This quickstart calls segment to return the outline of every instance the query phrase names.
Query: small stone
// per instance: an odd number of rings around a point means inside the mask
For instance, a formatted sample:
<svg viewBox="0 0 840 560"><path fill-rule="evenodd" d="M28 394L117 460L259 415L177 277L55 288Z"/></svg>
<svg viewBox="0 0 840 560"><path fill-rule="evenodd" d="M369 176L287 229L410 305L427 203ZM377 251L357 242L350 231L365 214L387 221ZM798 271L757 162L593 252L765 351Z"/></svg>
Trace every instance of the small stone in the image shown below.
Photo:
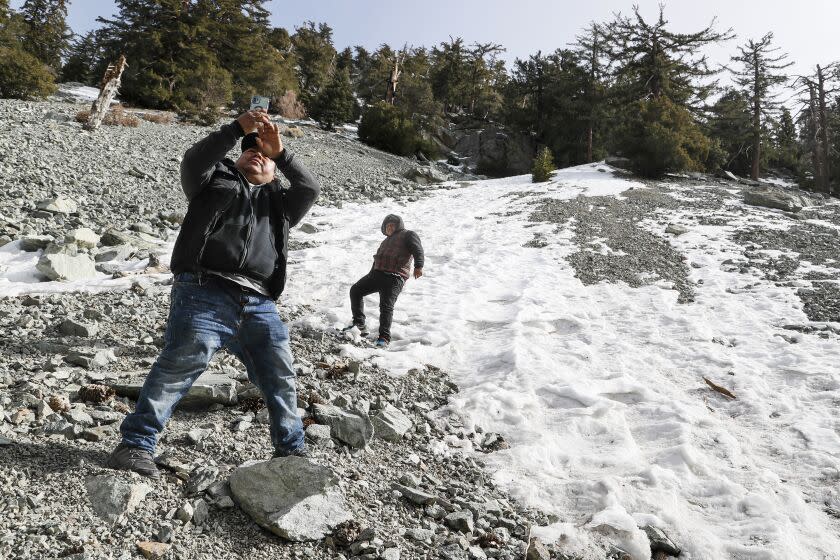
<svg viewBox="0 0 840 560"><path fill-rule="evenodd" d="M186 495L196 494L202 492L212 485L216 481L219 471L217 467L210 465L201 465L192 471L190 478L184 488Z"/></svg>
<svg viewBox="0 0 840 560"><path fill-rule="evenodd" d="M311 234L317 233L319 231L317 227L310 223L302 223L299 227L298 225L299 230L304 233Z"/></svg>
<svg viewBox="0 0 840 560"><path fill-rule="evenodd" d="M194 428L187 433L187 439L191 444L195 445L202 441L211 434L212 430L208 429L200 428Z"/></svg>
<svg viewBox="0 0 840 560"><path fill-rule="evenodd" d="M437 497L418 489L405 486L404 485L394 483L393 488L410 501L416 505L432 505L437 501Z"/></svg>
<svg viewBox="0 0 840 560"><path fill-rule="evenodd" d="M193 517L192 515L193 522L196 526L200 526L204 524L207 520L209 513L208 503L203 499L199 499L192 503L193 511Z"/></svg>
<svg viewBox="0 0 840 560"><path fill-rule="evenodd" d="M171 545L165 543L149 541L139 541L135 544L144 557L149 560L157 560L163 558L168 551Z"/></svg>
<svg viewBox="0 0 840 560"><path fill-rule="evenodd" d="M331 440L331 430L330 426L322 424L310 424L305 431L306 438L315 443L328 441Z"/></svg>
<svg viewBox="0 0 840 560"><path fill-rule="evenodd" d="M53 242L53 238L49 236L27 236L20 239L20 249L25 252L34 252L39 250L43 250Z"/></svg>
<svg viewBox="0 0 840 560"><path fill-rule="evenodd" d="M181 521L186 524L193 518L194 511L193 506L188 502L184 502L177 510L175 514L175 518Z"/></svg>
<svg viewBox="0 0 840 560"><path fill-rule="evenodd" d="M665 233L672 234L676 236L682 235L689 232L689 229L679 225L674 224L670 224L665 228Z"/></svg>
<svg viewBox="0 0 840 560"><path fill-rule="evenodd" d="M126 516L132 512L152 489L147 485L142 483L130 482L114 474L88 476L85 481L85 487L91 504L95 513L104 520L112 524L118 523L126 519Z"/></svg>
<svg viewBox="0 0 840 560"><path fill-rule="evenodd" d="M37 270L46 276L49 280L72 281L93 278L97 275L94 262L87 255L71 255L64 253L57 253L49 254L45 253L40 258L36 266Z"/></svg>
<svg viewBox="0 0 840 560"><path fill-rule="evenodd" d="M526 554L526 560L550 560L551 556L545 545L541 542L539 538L535 537L530 540Z"/></svg>
<svg viewBox="0 0 840 560"><path fill-rule="evenodd" d="M36 206L37 209L46 211L51 213L66 214L76 213L78 206L76 202L70 199L61 197L55 197L57 198L46 199L38 202Z"/></svg>
<svg viewBox="0 0 840 560"><path fill-rule="evenodd" d="M465 510L461 510L448 514L444 519L444 523L451 529L467 534L472 533L474 529L474 521L472 512Z"/></svg>
<svg viewBox="0 0 840 560"><path fill-rule="evenodd" d="M98 332L98 325L95 323L86 323L67 318L59 325L59 331L64 335L82 337L94 337Z"/></svg>

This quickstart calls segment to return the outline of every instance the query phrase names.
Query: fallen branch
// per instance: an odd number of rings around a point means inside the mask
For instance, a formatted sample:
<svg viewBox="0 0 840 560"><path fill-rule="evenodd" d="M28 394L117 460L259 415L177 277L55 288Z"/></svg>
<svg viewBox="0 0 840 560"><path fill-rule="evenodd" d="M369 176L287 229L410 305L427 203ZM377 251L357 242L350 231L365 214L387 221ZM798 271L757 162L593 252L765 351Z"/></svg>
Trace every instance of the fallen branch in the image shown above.
<svg viewBox="0 0 840 560"><path fill-rule="evenodd" d="M704 380L708 386L717 392L722 394L732 399L736 399L736 396L730 391L724 387L716 384L707 378L703 377Z"/></svg>

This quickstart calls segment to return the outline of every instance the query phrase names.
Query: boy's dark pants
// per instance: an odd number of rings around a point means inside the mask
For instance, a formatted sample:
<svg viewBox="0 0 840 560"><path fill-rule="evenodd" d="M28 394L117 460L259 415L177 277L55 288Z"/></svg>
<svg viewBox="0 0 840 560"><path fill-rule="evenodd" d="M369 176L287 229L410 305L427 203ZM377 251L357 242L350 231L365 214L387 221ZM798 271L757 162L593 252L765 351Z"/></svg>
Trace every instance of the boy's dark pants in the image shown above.
<svg viewBox="0 0 840 560"><path fill-rule="evenodd" d="M351 307L353 318L353 323L358 326L365 326L364 301L364 296L378 292L380 297L380 314L379 337L389 341L394 305L404 285L405 281L401 276L373 270L353 284L350 290Z"/></svg>

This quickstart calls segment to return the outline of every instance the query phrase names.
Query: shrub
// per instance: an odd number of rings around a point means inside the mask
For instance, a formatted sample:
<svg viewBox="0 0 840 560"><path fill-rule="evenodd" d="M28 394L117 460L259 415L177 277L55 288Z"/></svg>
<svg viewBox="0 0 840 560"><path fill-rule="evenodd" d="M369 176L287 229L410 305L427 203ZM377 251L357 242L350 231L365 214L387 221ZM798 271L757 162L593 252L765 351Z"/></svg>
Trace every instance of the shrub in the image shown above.
<svg viewBox="0 0 840 560"><path fill-rule="evenodd" d="M403 156L413 155L420 151L430 158L437 156L437 150L433 143L424 139L413 122L399 108L382 101L366 109L362 117L358 132L360 140L367 144L392 153Z"/></svg>
<svg viewBox="0 0 840 560"><path fill-rule="evenodd" d="M174 104L179 114L188 121L206 125L213 125L219 116L220 109L231 103L233 87L231 74L210 60L206 60L203 64L199 64L184 76L183 84L173 97Z"/></svg>
<svg viewBox="0 0 840 560"><path fill-rule="evenodd" d="M46 65L30 54L19 48L14 47L0 47L0 98L18 98L23 99L45 97L53 93L56 89L53 75Z"/></svg>
<svg viewBox="0 0 840 560"><path fill-rule="evenodd" d="M102 125L117 126L135 127L139 126L140 120L137 116L124 110L123 106L118 104L110 108L103 118ZM75 117L75 121L85 124L90 117L90 110L82 110L77 113Z"/></svg>
<svg viewBox="0 0 840 560"><path fill-rule="evenodd" d="M310 108L310 113L313 118L321 123L322 127L328 130L333 130L337 124L349 122L353 119L354 111L356 103L348 72L344 71L337 71L327 86L322 89L315 98Z"/></svg>
<svg viewBox="0 0 840 560"><path fill-rule="evenodd" d="M551 177L551 174L556 168L554 164L551 150L547 147L544 147L539 150L533 161L532 170L532 182L537 183L548 181Z"/></svg>
<svg viewBox="0 0 840 560"><path fill-rule="evenodd" d="M272 99L272 107L284 118L296 120L304 119L307 114L306 109L302 103L298 100L295 91L287 90L284 95L278 98Z"/></svg>
<svg viewBox="0 0 840 560"><path fill-rule="evenodd" d="M167 112L159 112L155 113L144 113L140 114L140 118L149 122L160 124L171 124L174 120L174 114Z"/></svg>

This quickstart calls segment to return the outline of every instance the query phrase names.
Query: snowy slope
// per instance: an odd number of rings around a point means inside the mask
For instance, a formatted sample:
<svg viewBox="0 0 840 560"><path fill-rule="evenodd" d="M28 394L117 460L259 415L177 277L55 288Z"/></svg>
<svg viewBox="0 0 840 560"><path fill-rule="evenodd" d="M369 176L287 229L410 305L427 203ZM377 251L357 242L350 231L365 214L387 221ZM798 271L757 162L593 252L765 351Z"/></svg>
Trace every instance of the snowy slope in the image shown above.
<svg viewBox="0 0 840 560"><path fill-rule="evenodd" d="M347 354L371 356L396 375L427 363L450 370L462 390L446 412L505 435L512 448L482 457L496 470L496 482L525 502L557 515L560 521L542 532L550 539L564 535L573 548L585 549L594 529L610 533L640 558L649 557L646 536L637 528L651 523L665 529L692 559L745 559L840 558L839 522L825 512L827 506L840 511L840 438L837 431L840 382L837 340L801 335L797 344L786 344L777 336L783 323L808 323L794 290L723 271L720 263L743 252L725 236L734 226L697 226L688 214L670 217L691 224L690 232L671 241L694 264L690 278L696 285L696 302L677 305L677 293L664 284L635 288L622 284L582 285L564 257L576 249L570 231L526 220L537 199L616 195L643 185L604 173L595 165L562 170L551 183L532 185L527 176L485 181L467 187L443 189L430 197L403 207L390 202L316 210L307 219L322 231L295 237L320 242L317 247L292 252L285 302L314 309L298 323L327 328L346 325L350 317L348 295L350 284L368 271L381 236L379 229L383 215L397 212L420 235L428 255L424 278L409 281L396 306L392 348L384 352L347 343ZM0 287L0 296L57 289L58 283L33 284L33 257L22 257L10 246L0 250L0 263L15 271ZM703 376L734 391L733 401L707 388ZM101 280L86 290L128 285L129 280ZM377 326L376 296L368 298L368 325ZM549 244L541 248L522 247L541 232ZM738 220L761 220L758 213ZM467 448L468 439L451 442Z"/></svg>

